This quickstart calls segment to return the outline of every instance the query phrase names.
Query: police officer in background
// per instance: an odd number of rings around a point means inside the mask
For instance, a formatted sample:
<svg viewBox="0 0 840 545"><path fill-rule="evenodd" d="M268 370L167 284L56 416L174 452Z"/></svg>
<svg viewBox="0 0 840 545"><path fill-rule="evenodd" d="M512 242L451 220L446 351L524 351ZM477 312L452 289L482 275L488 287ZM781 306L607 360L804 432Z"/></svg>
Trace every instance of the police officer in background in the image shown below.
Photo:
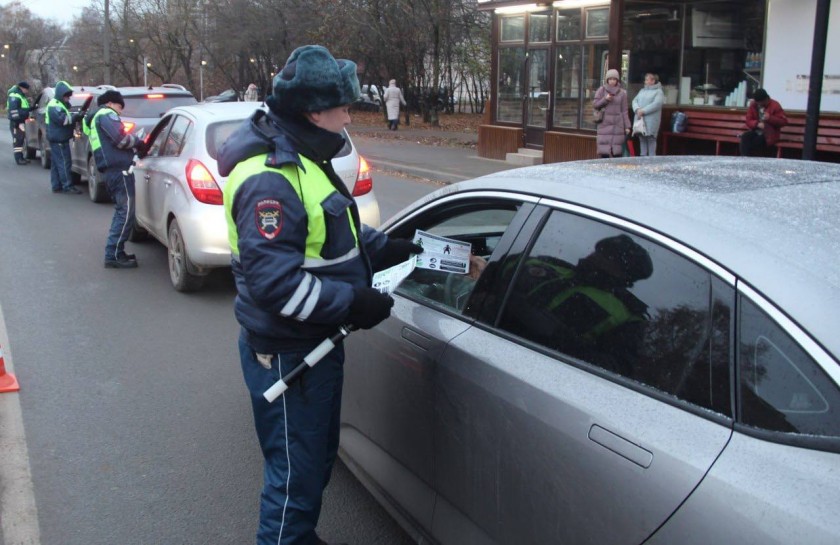
<svg viewBox="0 0 840 545"><path fill-rule="evenodd" d="M24 157L25 133L25 122L29 117L31 109L27 96L31 86L25 81L21 81L16 85L11 87L7 93L7 115L10 122L10 130L12 134L13 142L13 149L15 161L18 165L26 165L30 161Z"/></svg>
<svg viewBox="0 0 840 545"><path fill-rule="evenodd" d="M48 103L45 116L47 131L47 139L50 143L51 163L51 185L53 193L64 193L81 194L82 192L72 184L71 167L71 159L69 141L73 138L74 126L84 115L84 111L72 115L69 109L70 99L74 89L65 81L61 81L56 84L54 98Z"/></svg>
<svg viewBox="0 0 840 545"><path fill-rule="evenodd" d="M134 227L135 215L135 181L133 173L129 171L133 163L135 150L141 149L143 142L138 135L124 134L120 117L125 104L123 97L118 91L108 90L97 98L98 110L90 113L86 119L89 130L90 146L99 172L103 174L109 193L115 204L115 210L106 244L104 264L105 268L125 269L137 267L137 261L134 255L125 253L124 245Z"/></svg>
<svg viewBox="0 0 840 545"><path fill-rule="evenodd" d="M329 161L344 147L343 128L350 122L349 107L360 96L355 62L335 59L325 47L309 45L294 50L283 69L273 80L273 95L265 100L270 112L258 110L220 147L218 162L221 175L229 176L223 194L237 290L235 313L241 327L239 347L242 370L251 398L256 430L264 457L264 478L257 541L258 545L315 545L324 543L315 533L324 493L338 450L344 354L341 343L272 404L263 399L263 392L302 361L306 354L343 324L370 329L389 316L393 298L370 287L373 272L403 261L423 249L407 240L390 240L384 234L361 224L356 203Z"/></svg>

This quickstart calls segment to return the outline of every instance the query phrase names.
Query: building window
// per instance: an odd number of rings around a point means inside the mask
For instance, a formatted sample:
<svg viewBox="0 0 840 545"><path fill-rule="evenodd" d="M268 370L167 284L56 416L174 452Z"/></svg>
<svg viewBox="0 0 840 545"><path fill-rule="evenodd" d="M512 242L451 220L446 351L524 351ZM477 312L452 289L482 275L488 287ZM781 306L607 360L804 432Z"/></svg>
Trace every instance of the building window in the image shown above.
<svg viewBox="0 0 840 545"><path fill-rule="evenodd" d="M551 12L541 12L537 13L531 13L529 16L529 43L543 43L550 42L551 38L550 28L551 18Z"/></svg>
<svg viewBox="0 0 840 545"><path fill-rule="evenodd" d="M557 28L556 37L557 41L581 40L581 13L579 9L557 10Z"/></svg>
<svg viewBox="0 0 840 545"><path fill-rule="evenodd" d="M522 123L523 76L526 56L524 47L506 47L499 50L498 68L499 72L498 91L498 101L496 111L497 120L503 122Z"/></svg>
<svg viewBox="0 0 840 545"><path fill-rule="evenodd" d="M500 35L500 42L522 42L525 38L525 15L519 15L517 16L503 17L500 21L501 30Z"/></svg>
<svg viewBox="0 0 840 545"><path fill-rule="evenodd" d="M609 31L609 7L604 8L590 9L586 9L586 39L600 38L604 38L608 37Z"/></svg>

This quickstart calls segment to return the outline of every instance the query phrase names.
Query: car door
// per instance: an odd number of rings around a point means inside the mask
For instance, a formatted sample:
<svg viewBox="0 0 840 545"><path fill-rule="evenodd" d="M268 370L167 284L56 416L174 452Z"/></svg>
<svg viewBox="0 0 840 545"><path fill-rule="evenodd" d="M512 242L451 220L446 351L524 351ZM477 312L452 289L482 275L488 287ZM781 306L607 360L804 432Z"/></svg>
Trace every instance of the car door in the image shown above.
<svg viewBox="0 0 840 545"><path fill-rule="evenodd" d="M168 213L178 206L178 202L183 202L184 198L192 198L192 194L184 191L180 180L185 176L186 163L181 158L181 154L188 140L193 122L186 116L178 114L173 115L174 119L157 158L153 161L152 166L145 175L149 176L148 185L148 210L150 222L154 227L156 233L160 233L162 242L167 240L167 233Z"/></svg>
<svg viewBox="0 0 840 545"><path fill-rule="evenodd" d="M150 133L148 137L148 149L145 155L137 164L135 168L135 190L136 200L135 211L136 219L142 227L149 231L158 238L165 237L165 232L161 233L158 226L154 222L152 186L151 182L153 174L158 169L157 164L167 138L175 116L170 114L161 120Z"/></svg>
<svg viewBox="0 0 840 545"><path fill-rule="evenodd" d="M697 264L658 236L622 222L582 217L558 202L540 210L540 228L523 232L499 267L497 296L484 301L477 323L449 342L441 357L435 377L435 488L438 493L432 535L443 543L512 543L639 544L664 523L701 481L731 437L730 366L732 316L730 276L710 263Z"/></svg>
<svg viewBox="0 0 840 545"><path fill-rule="evenodd" d="M451 274L437 271L416 269L402 284L394 295L395 303L390 319L371 330L355 333L347 339L347 357L342 415L342 449L358 467L403 508L415 522L429 532L435 500L434 481L434 415L436 362L447 342L469 328L472 320L467 314L467 292L476 284L460 276L451 282ZM418 228L441 236L460 235L459 240L473 243L473 249L488 259L496 248L504 244L503 237L515 218L525 214L520 201L475 197L467 200L460 198L444 199L429 205L419 214L392 228L388 236L411 239Z"/></svg>

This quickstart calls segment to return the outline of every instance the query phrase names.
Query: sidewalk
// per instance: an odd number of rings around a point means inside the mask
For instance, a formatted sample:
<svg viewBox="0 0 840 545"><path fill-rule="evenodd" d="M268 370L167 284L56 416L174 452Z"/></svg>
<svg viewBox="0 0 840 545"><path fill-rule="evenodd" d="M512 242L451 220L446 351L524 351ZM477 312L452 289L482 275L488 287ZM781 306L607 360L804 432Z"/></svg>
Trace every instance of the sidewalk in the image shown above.
<svg viewBox="0 0 840 545"><path fill-rule="evenodd" d="M477 134L460 132L426 129L401 128L397 131L390 131L385 127L355 126L351 124L348 130L357 148L373 168L379 170L400 172L407 175L448 183L464 180L516 167L503 161L478 157L476 152Z"/></svg>

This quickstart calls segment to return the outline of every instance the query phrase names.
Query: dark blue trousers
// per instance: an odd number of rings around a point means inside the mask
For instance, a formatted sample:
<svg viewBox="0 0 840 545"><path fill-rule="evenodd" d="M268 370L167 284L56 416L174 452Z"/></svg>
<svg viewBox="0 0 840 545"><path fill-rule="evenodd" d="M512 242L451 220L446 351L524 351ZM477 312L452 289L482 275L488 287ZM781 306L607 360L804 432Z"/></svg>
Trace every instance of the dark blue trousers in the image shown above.
<svg viewBox="0 0 840 545"><path fill-rule="evenodd" d="M298 382L272 403L268 403L261 394L300 362L309 350L295 350L273 355L268 370L259 362L253 349L240 338L239 345L243 375L251 397L256 431L264 458L264 485L261 496L260 517L256 545L314 545L317 541L315 532L321 509L323 492L327 485L338 452L344 356L343 345L338 346L316 365L308 370Z"/></svg>
<svg viewBox="0 0 840 545"><path fill-rule="evenodd" d="M122 170L110 169L103 173L109 193L114 202L115 210L105 248L105 260L117 260L119 256L124 254L124 246L134 226L135 218L135 180L133 174L123 174Z"/></svg>
<svg viewBox="0 0 840 545"><path fill-rule="evenodd" d="M53 191L67 191L72 187L71 166L71 159L69 142L50 142L51 172L51 186Z"/></svg>

